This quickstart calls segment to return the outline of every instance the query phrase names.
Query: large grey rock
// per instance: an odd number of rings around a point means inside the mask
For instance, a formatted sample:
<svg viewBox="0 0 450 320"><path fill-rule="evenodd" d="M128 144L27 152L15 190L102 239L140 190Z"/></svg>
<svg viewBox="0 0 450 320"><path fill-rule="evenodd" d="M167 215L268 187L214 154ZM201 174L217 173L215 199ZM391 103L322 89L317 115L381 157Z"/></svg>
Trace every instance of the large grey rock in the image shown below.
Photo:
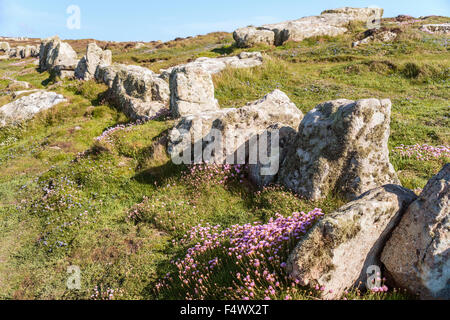
<svg viewBox="0 0 450 320"><path fill-rule="evenodd" d="M69 44L61 41L58 37L55 37L44 40L41 44L39 53L40 61L40 70L44 71L48 70L52 72L56 75L62 78L69 77L73 76L76 67L78 63L77 54Z"/></svg>
<svg viewBox="0 0 450 320"><path fill-rule="evenodd" d="M237 46L241 48L252 47L259 44L273 45L275 42L275 32L271 30L253 27L242 28L238 29L233 33L233 37L236 42Z"/></svg>
<svg viewBox="0 0 450 320"><path fill-rule="evenodd" d="M288 41L293 41L298 42L311 37L318 36L336 36L346 33L348 29L343 26L350 21L334 14L333 15L308 17L293 21L288 21L280 23L262 26L263 29L272 30L275 34L275 42L274 44L278 46L283 44Z"/></svg>
<svg viewBox="0 0 450 320"><path fill-rule="evenodd" d="M372 23L374 20L381 19L383 13L383 9L377 8L352 8L346 7L344 8L336 9L324 11L320 16L315 16L305 17L300 19L273 24L264 25L260 27L249 27L236 30L233 35L237 45L240 47L251 47L259 43L281 45L287 41L301 41L307 38L318 36L335 36L348 32L347 25L351 22L355 21Z"/></svg>
<svg viewBox="0 0 450 320"><path fill-rule="evenodd" d="M86 54L78 63L77 67L75 70L75 77L79 79L86 80L90 80L95 78L96 70L100 65L104 67L111 65L112 61L112 54L110 50L102 50L98 45L94 43L90 43L87 47Z"/></svg>
<svg viewBox="0 0 450 320"><path fill-rule="evenodd" d="M362 288L361 284L367 283L368 268L372 266L381 266L379 256L388 238L408 207L417 197L412 191L396 185L386 185L363 194L356 200L346 205L335 212L328 215L311 229L299 243L289 257L287 268L292 278L300 280L302 285L318 285L325 288L323 292L323 299L338 299L343 295L344 291L355 287Z"/></svg>
<svg viewBox="0 0 450 320"><path fill-rule="evenodd" d="M250 141L267 131L285 128L284 131L294 131L303 117L302 113L289 99L283 92L276 90L262 99L249 104L241 108L224 109L187 116L182 118L169 134L168 152L174 160L186 159L190 161L192 152L194 155L194 162L199 163L204 162L215 163L244 164L249 162ZM260 177L261 173L255 170L253 175L257 181L264 181L265 177ZM277 170L280 163L273 163ZM273 154L274 161L280 162L275 158L276 154ZM260 160L256 156L254 164Z"/></svg>
<svg viewBox="0 0 450 320"><path fill-rule="evenodd" d="M18 46L14 48L12 48L9 52L9 57L12 58L21 58L23 53L25 49L26 48L22 46Z"/></svg>
<svg viewBox="0 0 450 320"><path fill-rule="evenodd" d="M174 68L170 77L170 108L171 112L174 117L179 117L203 112L219 110L219 106L217 100L215 99L214 86L211 74L199 66L192 65Z"/></svg>
<svg viewBox="0 0 450 320"><path fill-rule="evenodd" d="M367 99L356 101L341 99L320 104L306 115L299 127L299 131L293 142L282 166L279 178L280 182L300 195L308 199L317 200L325 198L332 192L338 192L350 200L371 189L387 184L400 184L396 174L389 160L388 140L390 133L390 126L391 104L390 100Z"/></svg>
<svg viewBox="0 0 450 320"><path fill-rule="evenodd" d="M321 13L321 15L325 15L332 14L348 16L344 19L351 19L351 21L367 22L371 19L377 18L381 19L384 13L384 9L375 7L362 8L342 7L343 8L332 9L326 10Z"/></svg>
<svg viewBox="0 0 450 320"><path fill-rule="evenodd" d="M8 125L12 125L19 122L31 119L36 114L42 111L50 108L60 103L68 101L61 95L53 92L40 91L21 98L6 105L0 108L0 127Z"/></svg>
<svg viewBox="0 0 450 320"><path fill-rule="evenodd" d="M40 45L39 56L39 67L41 71L45 71L51 68L50 67L47 63L47 60L50 53L56 46L60 41L59 37L58 36L54 36L54 37L49 38L42 41Z"/></svg>
<svg viewBox="0 0 450 320"><path fill-rule="evenodd" d="M171 68L166 70L162 70L162 77L166 78L168 73L170 72L169 82L171 95L170 106L171 112L174 117L180 117L203 112L219 110L219 106L214 94L214 87L212 75L222 71L227 67L234 68L249 68L261 65L264 60L260 52L249 53L243 52L237 56L220 58L200 58L193 62Z"/></svg>
<svg viewBox="0 0 450 320"><path fill-rule="evenodd" d="M164 109L168 109L169 97L169 87L167 83L156 74L150 70L139 66L123 65L116 65L115 77L110 89L110 96L115 103L123 110L123 112L133 119L147 120L155 116Z"/></svg>
<svg viewBox="0 0 450 320"><path fill-rule="evenodd" d="M180 65L166 69L161 70L161 76L166 79L169 80L170 75L174 69L179 69L185 67L192 67L192 66L201 68L208 73L213 74L219 73L228 67L233 68L249 68L259 66L263 64L263 58L260 52L241 52L238 56L217 58L213 58L203 57L199 58L192 62L186 64Z"/></svg>
<svg viewBox="0 0 450 320"><path fill-rule="evenodd" d="M0 42L0 52L8 53L10 50L11 49L9 43L7 42Z"/></svg>
<svg viewBox="0 0 450 320"><path fill-rule="evenodd" d="M383 251L381 259L390 274L398 285L407 289L413 294L417 294L423 299L450 299L450 168L450 164L446 164L442 170L428 182L421 195L408 209Z"/></svg>

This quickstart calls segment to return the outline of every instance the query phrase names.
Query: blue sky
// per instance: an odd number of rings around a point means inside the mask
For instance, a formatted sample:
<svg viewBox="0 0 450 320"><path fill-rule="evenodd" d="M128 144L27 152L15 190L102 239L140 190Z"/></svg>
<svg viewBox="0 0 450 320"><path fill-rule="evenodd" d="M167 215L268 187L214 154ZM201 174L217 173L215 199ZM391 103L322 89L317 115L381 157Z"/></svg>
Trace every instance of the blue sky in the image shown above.
<svg viewBox="0 0 450 320"><path fill-rule="evenodd" d="M215 31L232 31L239 27L284 21L310 15L316 15L326 9L348 6L358 7L377 6L385 8L385 16L390 17L400 14L407 14L415 16L436 15L450 16L450 0L444 0L350 0L346 1L310 0L174 0L131 0L125 1L105 0L0 0L0 36L22 36L43 38L58 35L64 39L94 38L99 40L134 41L170 40L179 37L193 36ZM81 28L77 30L68 30L66 22L69 16L66 11L70 5L78 5L81 10Z"/></svg>

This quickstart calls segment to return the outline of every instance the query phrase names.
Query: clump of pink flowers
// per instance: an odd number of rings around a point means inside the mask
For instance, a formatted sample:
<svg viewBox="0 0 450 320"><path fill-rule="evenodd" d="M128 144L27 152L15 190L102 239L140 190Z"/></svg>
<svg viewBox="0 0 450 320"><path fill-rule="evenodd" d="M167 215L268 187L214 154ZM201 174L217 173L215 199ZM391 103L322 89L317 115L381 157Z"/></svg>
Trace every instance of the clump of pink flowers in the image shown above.
<svg viewBox="0 0 450 320"><path fill-rule="evenodd" d="M324 215L321 209L315 209L309 213L299 212L294 213L289 217L277 216L266 224L255 223L242 225L235 225L222 231L220 226L198 226L192 229L178 244L184 245L195 244L188 249L186 255L178 260L173 262L177 269L176 274L168 274L156 285L157 291L161 294L188 300L217 299L245 300L264 299L290 299L298 293L299 287L299 281L290 279L286 270L288 253L293 249L300 239L314 223Z"/></svg>
<svg viewBox="0 0 450 320"><path fill-rule="evenodd" d="M123 290L119 289L115 290L110 288L106 288L104 291L101 287L95 286L93 290L93 294L90 296L91 300L115 300L123 296Z"/></svg>
<svg viewBox="0 0 450 320"><path fill-rule="evenodd" d="M248 166L239 164L235 165L225 164L211 164L204 163L200 164L195 164L190 166L189 170L185 173L184 177L186 181L184 181L195 185L199 185L200 183L211 182L223 185L230 181L237 181L241 183L244 183Z"/></svg>
<svg viewBox="0 0 450 320"><path fill-rule="evenodd" d="M408 145L406 146L402 144L398 147L394 148L394 152L398 154L403 157L410 158L414 158L421 161L426 161L434 159L438 159L448 157L450 157L450 146L432 146L425 144L421 145L417 144L413 145Z"/></svg>

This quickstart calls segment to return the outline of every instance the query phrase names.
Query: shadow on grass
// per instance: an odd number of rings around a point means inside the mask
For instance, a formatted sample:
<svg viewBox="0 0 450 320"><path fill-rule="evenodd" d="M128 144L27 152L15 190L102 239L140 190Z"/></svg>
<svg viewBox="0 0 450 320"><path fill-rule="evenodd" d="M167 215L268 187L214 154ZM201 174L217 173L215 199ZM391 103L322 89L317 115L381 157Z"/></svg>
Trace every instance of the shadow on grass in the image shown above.
<svg viewBox="0 0 450 320"><path fill-rule="evenodd" d="M236 49L238 49L235 44L231 44L233 45L226 45L219 48L212 49L211 52L217 53L221 55L229 55L233 53Z"/></svg>
<svg viewBox="0 0 450 320"><path fill-rule="evenodd" d="M149 168L145 169L141 171L132 178L140 183L142 183L160 186L170 179L177 177L181 177L182 172L186 170L186 166L182 165L175 165L172 161L168 161L168 162L162 165Z"/></svg>

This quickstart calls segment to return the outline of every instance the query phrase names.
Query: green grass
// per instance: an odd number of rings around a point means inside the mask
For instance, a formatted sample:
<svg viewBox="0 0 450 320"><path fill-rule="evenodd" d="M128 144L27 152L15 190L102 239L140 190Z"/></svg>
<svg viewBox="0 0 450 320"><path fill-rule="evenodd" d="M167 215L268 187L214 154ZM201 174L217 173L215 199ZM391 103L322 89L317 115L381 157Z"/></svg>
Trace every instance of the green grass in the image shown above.
<svg viewBox="0 0 450 320"><path fill-rule="evenodd" d="M49 88L67 97L70 101L38 115L32 120L16 128L0 128L0 299L89 299L97 285L103 293L109 288L122 290L114 298L123 299L157 299L153 288L157 280L173 269L172 259L182 256L187 248L177 242L191 227L201 224L220 224L222 228L255 221L266 222L277 213L287 216L296 211L309 211L318 206L328 214L345 203L333 195L318 203L305 201L278 187L271 187L259 192L246 181L233 180L225 184L216 183L221 175L210 177L187 174L183 167L173 166L164 149L164 140L174 121L153 121L113 133L107 140L95 141L107 128L130 122L127 117L103 100L106 86L90 81L83 83L67 80L54 84L47 73L38 73L34 65L11 66L12 61L2 60L0 66L0 106L12 100L4 91L9 83L3 76L29 82L36 88ZM278 47L261 47L251 49L262 51L266 60L263 66L251 69L229 69L215 76L216 96L222 108L239 107L276 89L283 90L305 114L321 102L332 99L389 98L393 103L390 147L414 144L449 145L449 78L450 56L448 44L442 37L433 37L410 28L405 29L399 40L391 44L372 44L353 49L350 44L362 26L355 25L353 34L334 38L315 38ZM167 43L158 48L113 52L115 62L143 65L156 71L203 56L234 55L244 50L235 48L230 34L211 34L206 36ZM450 159L437 159L424 162L405 158L392 152L391 160L404 186L413 189L423 188L426 183ZM68 265L79 265L82 271L82 291L68 291L66 287ZM389 295L363 295L362 299L406 299L405 295L393 293ZM313 298L314 294L302 291L296 298ZM227 286L228 279L223 279L220 285ZM360 298L356 292L351 298Z"/></svg>

